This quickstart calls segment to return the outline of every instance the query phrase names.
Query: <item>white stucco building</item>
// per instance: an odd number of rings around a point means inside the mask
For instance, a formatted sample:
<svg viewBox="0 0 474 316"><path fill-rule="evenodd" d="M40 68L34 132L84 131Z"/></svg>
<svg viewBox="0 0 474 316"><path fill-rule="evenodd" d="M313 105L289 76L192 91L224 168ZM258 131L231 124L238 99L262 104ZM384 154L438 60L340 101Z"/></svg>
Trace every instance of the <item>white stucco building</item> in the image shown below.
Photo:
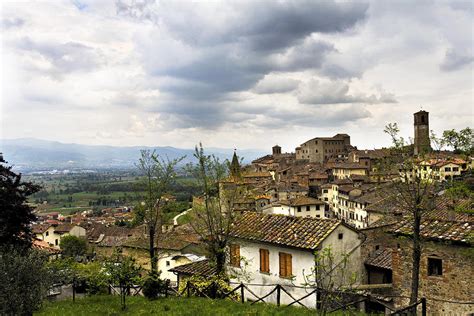
<svg viewBox="0 0 474 316"><path fill-rule="evenodd" d="M311 292L313 288L308 287L308 282L314 281L313 273L316 264L314 253L325 248L330 247L336 258L335 263L341 263L343 253L349 255L348 274L355 273L361 276L360 244L361 240L358 231L339 220L322 219L277 215L269 215L253 212L246 212L235 224L232 233L232 242L230 246L229 266L230 274L235 276L233 282L243 282L255 293L259 296L265 296L276 284L280 284L296 298L300 298ZM314 293L301 302L309 307L316 307L316 296ZM281 304L290 304L293 300L287 295L282 293ZM265 298L267 302L276 302L276 293Z"/></svg>
<svg viewBox="0 0 474 316"><path fill-rule="evenodd" d="M299 197L294 199L275 202L264 207L261 211L265 214L275 214L292 216L303 217L323 218L327 218L326 209L326 204L320 200L309 197Z"/></svg>
<svg viewBox="0 0 474 316"><path fill-rule="evenodd" d="M86 230L82 227L77 225L71 224L61 224L57 225L45 224L39 224L37 225L33 225L32 230L36 237L38 239L46 242L50 245L58 249L60 248L60 242L62 237L69 235L85 238L86 236Z"/></svg>

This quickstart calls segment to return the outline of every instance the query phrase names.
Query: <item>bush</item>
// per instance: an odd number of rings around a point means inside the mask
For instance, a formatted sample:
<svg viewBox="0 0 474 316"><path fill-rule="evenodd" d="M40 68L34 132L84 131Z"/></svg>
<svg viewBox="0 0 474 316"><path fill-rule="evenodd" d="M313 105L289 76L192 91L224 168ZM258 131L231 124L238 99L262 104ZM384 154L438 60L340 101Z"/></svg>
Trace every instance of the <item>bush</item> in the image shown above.
<svg viewBox="0 0 474 316"><path fill-rule="evenodd" d="M71 257L83 256L86 253L87 249L87 241L83 238L76 237L76 236L69 235L61 238L60 245L60 247L64 256Z"/></svg>
<svg viewBox="0 0 474 316"><path fill-rule="evenodd" d="M30 315L41 306L42 301L46 296L52 284L52 278L45 264L48 259L45 254L35 250L28 250L20 251L12 247L1 247L0 252L0 315Z"/></svg>
<svg viewBox="0 0 474 316"><path fill-rule="evenodd" d="M165 294L169 285L169 281L163 280L159 278L159 274L155 272L151 272L147 277L144 282L142 289L142 291L145 297L149 299L155 299L161 294Z"/></svg>
<svg viewBox="0 0 474 316"><path fill-rule="evenodd" d="M193 276L187 280L194 286L190 291L191 294L195 296L203 296L199 293L202 293L211 298L222 298L233 289L229 284L227 278L222 276L214 276L206 278L199 276ZM228 297L235 300L240 298L239 294L235 292ZM181 282L179 288L180 293L184 290L186 286L186 282Z"/></svg>

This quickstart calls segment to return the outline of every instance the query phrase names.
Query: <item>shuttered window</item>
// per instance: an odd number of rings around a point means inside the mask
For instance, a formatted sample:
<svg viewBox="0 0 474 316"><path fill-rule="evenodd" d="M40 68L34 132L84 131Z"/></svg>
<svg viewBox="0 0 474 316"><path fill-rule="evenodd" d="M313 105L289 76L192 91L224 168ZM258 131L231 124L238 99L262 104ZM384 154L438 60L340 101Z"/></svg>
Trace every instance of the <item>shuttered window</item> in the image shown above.
<svg viewBox="0 0 474 316"><path fill-rule="evenodd" d="M280 269L279 273L280 277L291 277L292 275L292 258L291 254L285 253L281 253L280 251L279 256L279 263Z"/></svg>
<svg viewBox="0 0 474 316"><path fill-rule="evenodd" d="M263 272L268 273L270 272L269 265L269 250L267 249L260 249L260 271Z"/></svg>
<svg viewBox="0 0 474 316"><path fill-rule="evenodd" d="M231 244L230 247L230 265L236 267L240 267L240 245L236 244Z"/></svg>

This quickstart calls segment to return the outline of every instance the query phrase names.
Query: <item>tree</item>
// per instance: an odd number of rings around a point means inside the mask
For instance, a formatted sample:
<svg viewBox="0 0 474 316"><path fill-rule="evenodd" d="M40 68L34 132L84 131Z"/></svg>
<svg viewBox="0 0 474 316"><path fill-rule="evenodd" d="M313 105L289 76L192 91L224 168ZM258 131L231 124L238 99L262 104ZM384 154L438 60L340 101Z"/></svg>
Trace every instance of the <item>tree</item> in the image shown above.
<svg viewBox="0 0 474 316"><path fill-rule="evenodd" d="M471 154L474 150L474 130L468 127L466 127L458 132L454 129L450 130L445 130L442 136L443 142L453 148L455 152L460 153Z"/></svg>
<svg viewBox="0 0 474 316"><path fill-rule="evenodd" d="M344 299L345 294L349 294L353 291L353 287L357 280L357 275L349 272L349 254L338 254L334 253L331 247L326 247L315 252L315 265L307 275L304 275L305 281L305 286L317 287L318 291L317 312L320 315L326 315L329 309L341 306Z"/></svg>
<svg viewBox="0 0 474 316"><path fill-rule="evenodd" d="M240 178L233 178L224 185L224 180L230 176L230 168L231 164L228 162L220 162L218 158L213 155L210 156L205 154L201 143L199 147L195 146L195 152L194 157L198 160L197 164L188 164L187 169L188 173L193 176L201 190L202 198L202 203L194 203L192 211L189 213L190 223L196 233L201 237L205 244L211 261L215 266L217 274L224 275L225 273L226 251L228 246L232 224L237 216L232 207L236 199L245 195L245 191L239 185Z"/></svg>
<svg viewBox="0 0 474 316"><path fill-rule="evenodd" d="M157 266L158 258L155 252L157 235L161 232L161 218L162 208L169 202L163 196L167 193L176 176L176 166L184 157L171 160L166 157L166 160L158 156L155 151L145 150L141 150L141 156L137 166L144 176L144 187L146 188L145 203L145 209L143 213L143 220L147 227L149 239L149 253L151 264L151 270L157 272Z"/></svg>
<svg viewBox="0 0 474 316"><path fill-rule="evenodd" d="M133 286L141 281L140 277L141 267L137 265L135 259L131 257L125 256L117 252L115 252L111 258L106 262L105 267L111 283L119 286L122 310L126 310L126 297L129 293L129 289Z"/></svg>
<svg viewBox="0 0 474 316"><path fill-rule="evenodd" d="M80 238L76 236L68 235L63 237L62 236L60 243L60 247L62 251L62 254L67 257L73 257L82 256L86 253L87 249L87 242L84 238Z"/></svg>
<svg viewBox="0 0 474 316"><path fill-rule="evenodd" d="M7 165L0 153L0 240L5 244L20 246L30 246L33 235L31 231L30 224L36 218L33 212L33 208L27 204L28 197L33 194L39 191L40 187L30 182L21 181L22 176L12 171L12 167Z"/></svg>
<svg viewBox="0 0 474 316"><path fill-rule="evenodd" d="M18 249L11 245L7 245L0 248L0 315L30 315L40 307L42 300L46 297L48 290L52 284L52 276L46 266L47 259L47 255L36 250L30 249Z"/></svg>
<svg viewBox="0 0 474 316"><path fill-rule="evenodd" d="M397 157L405 157L403 161L394 161L398 166L400 176L392 180L389 186L385 188L387 196L391 199L392 203L407 216L412 220L412 226L413 234L411 235L412 243L412 265L411 286L410 303L414 303L418 301L419 277L421 254L421 235L420 237L422 217L428 212L433 210L436 204L434 200L438 197L439 187L439 183L432 178L430 174L420 172L417 160L408 155L407 148L403 138L397 136L399 131L396 123L386 125L384 132L391 136L393 145L393 152L398 153ZM387 159L393 159L392 156ZM389 161L386 165L390 165Z"/></svg>

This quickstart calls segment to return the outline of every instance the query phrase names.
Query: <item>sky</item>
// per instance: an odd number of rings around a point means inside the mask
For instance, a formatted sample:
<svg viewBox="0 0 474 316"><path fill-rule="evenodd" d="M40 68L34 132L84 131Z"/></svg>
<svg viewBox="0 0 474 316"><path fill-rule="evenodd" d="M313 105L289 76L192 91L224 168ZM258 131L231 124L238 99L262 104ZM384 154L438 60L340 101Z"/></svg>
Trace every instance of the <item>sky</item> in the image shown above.
<svg viewBox="0 0 474 316"><path fill-rule="evenodd" d="M314 137L348 133L357 148L371 149L390 145L390 138L382 132L386 123L397 122L405 138L413 136L413 113L422 109L430 112L430 128L440 135L443 130L474 127L473 66L473 3L469 1L375 1L364 2L320 1L165 1L133 0L11 1L1 2L1 79L0 138L23 138L30 137L74 143L126 146L141 145L191 148L201 141L205 147L241 148L270 151L271 146L279 144L284 152L292 152L296 146Z"/></svg>

